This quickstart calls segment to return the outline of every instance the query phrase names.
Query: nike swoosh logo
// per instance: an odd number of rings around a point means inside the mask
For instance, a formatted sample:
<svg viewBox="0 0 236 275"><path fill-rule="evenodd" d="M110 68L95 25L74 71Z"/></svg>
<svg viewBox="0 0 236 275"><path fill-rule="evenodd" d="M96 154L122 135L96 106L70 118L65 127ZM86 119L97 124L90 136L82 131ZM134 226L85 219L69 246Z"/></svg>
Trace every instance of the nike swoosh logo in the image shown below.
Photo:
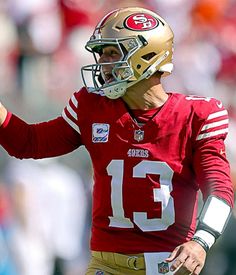
<svg viewBox="0 0 236 275"><path fill-rule="evenodd" d="M219 102L216 103L219 108L221 109L223 105L222 102L218 103Z"/></svg>

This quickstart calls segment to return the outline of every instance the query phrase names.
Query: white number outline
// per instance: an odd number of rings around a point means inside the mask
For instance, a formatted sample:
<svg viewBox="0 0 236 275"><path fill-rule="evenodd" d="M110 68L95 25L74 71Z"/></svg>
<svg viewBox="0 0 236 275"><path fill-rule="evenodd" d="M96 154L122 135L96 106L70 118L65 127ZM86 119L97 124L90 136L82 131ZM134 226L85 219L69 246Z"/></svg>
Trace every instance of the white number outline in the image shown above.
<svg viewBox="0 0 236 275"><path fill-rule="evenodd" d="M160 176L160 188L154 188L153 190L154 202L162 202L162 214L160 218L147 219L147 212L133 212L133 223L130 218L125 218L125 212L123 206L123 188L124 166L124 160L112 160L107 167L108 176L112 176L111 185L111 198L112 216L109 216L110 221L109 226L113 227L124 228L134 228L134 223L143 231L162 231L167 229L171 225L175 222L174 198L170 194L173 188L172 185L173 171L167 163L159 161L154 161L144 160L135 165L133 169L133 178L146 178L147 174L155 174Z"/></svg>

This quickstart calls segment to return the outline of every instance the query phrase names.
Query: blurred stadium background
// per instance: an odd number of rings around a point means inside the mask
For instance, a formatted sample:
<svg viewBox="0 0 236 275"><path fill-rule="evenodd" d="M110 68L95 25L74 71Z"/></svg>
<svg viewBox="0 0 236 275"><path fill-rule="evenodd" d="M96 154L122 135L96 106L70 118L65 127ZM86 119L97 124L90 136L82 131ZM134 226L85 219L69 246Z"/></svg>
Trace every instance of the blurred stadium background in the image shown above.
<svg viewBox="0 0 236 275"><path fill-rule="evenodd" d="M81 66L92 61L92 56L84 50L84 46L99 19L107 12L115 8L125 6L137 6L150 8L158 13L168 21L175 33L174 73L163 81L167 90L219 98L228 110L230 117L230 129L226 143L228 156L231 166L234 185L236 184L236 146L235 142L236 132L236 0L144 0L140 1L96 0L0 0L0 100L11 110L29 122L35 122L49 119L60 114L71 94L82 86L80 71ZM75 152L57 159L41 161L22 161L9 158L1 148L0 151L0 275L83 275L89 255L88 244L89 236L91 199L90 195L92 174L89 157L86 151L82 148ZM234 211L227 230L210 252L202 275L236 275L236 239L235 235L236 223L236 211Z"/></svg>

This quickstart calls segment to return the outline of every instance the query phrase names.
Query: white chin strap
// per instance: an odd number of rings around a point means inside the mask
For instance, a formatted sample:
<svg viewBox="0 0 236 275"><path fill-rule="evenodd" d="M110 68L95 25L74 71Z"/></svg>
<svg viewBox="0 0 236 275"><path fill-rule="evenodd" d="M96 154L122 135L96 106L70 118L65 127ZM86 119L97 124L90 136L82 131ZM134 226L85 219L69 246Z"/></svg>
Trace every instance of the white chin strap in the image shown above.
<svg viewBox="0 0 236 275"><path fill-rule="evenodd" d="M106 97L110 98L111 99L116 99L124 95L127 89L128 88L136 84L142 80L145 79L147 79L153 75L157 70L157 66L167 58L169 54L169 51L167 51L162 55L161 55L159 59L147 69L147 70L140 78L135 81L131 81L131 82L126 81L114 84L107 87L105 87L102 89ZM170 68L170 73L172 70L172 68Z"/></svg>

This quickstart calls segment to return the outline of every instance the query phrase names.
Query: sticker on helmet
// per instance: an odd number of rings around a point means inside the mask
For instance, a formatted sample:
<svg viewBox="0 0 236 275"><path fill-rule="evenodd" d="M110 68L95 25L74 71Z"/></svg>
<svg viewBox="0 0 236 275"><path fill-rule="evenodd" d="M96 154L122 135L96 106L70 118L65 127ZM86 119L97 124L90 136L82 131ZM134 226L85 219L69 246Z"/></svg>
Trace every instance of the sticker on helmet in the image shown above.
<svg viewBox="0 0 236 275"><path fill-rule="evenodd" d="M156 18L149 14L145 13L135 13L137 14L133 14L126 18L124 23L125 27L131 30L140 31L150 30L155 28L159 25L159 21Z"/></svg>

